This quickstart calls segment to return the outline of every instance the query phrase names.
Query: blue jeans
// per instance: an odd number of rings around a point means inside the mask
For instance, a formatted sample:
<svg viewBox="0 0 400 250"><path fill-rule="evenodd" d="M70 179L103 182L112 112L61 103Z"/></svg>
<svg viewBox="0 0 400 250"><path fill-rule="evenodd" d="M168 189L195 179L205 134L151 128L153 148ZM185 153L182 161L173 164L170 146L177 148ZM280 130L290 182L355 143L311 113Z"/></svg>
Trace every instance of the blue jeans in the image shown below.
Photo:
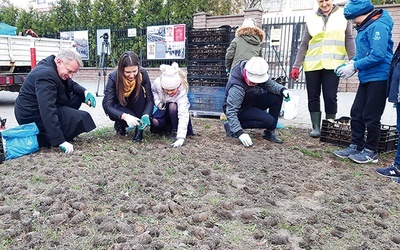
<svg viewBox="0 0 400 250"><path fill-rule="evenodd" d="M238 116L240 122L243 129L250 128L263 128L269 130L274 130L276 127L282 105L283 97L279 95L271 93L263 93L258 96L253 106L245 108L239 111ZM266 111L268 108L268 112Z"/></svg>

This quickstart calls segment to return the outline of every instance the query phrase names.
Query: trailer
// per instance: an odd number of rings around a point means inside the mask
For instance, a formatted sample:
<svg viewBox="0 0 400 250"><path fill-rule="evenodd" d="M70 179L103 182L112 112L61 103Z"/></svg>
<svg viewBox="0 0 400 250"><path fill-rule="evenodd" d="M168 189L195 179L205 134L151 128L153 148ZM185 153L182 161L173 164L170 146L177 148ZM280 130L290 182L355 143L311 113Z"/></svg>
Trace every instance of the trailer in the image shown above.
<svg viewBox="0 0 400 250"><path fill-rule="evenodd" d="M0 91L18 92L28 73L35 67L36 63L50 55L54 54L55 56L61 49L74 49L75 45L73 41L45 38L37 38L30 36L22 36L0 35Z"/></svg>

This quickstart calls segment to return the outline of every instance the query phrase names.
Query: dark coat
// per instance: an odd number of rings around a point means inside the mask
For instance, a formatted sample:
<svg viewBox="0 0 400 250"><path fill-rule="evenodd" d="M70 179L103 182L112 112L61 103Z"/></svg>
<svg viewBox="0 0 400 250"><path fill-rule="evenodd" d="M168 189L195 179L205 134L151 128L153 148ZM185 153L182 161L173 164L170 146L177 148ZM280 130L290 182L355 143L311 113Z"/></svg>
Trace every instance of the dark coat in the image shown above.
<svg viewBox="0 0 400 250"><path fill-rule="evenodd" d="M16 118L19 124L25 124L35 122L39 129L42 138L46 138L48 142L51 146L57 146L63 142L71 140L82 132L88 132L96 128L93 120L88 112L84 111L78 110L80 106L85 99L84 94L85 88L75 82L71 79L63 80L59 77L57 70L57 66L54 60L56 56L52 55L42 60L38 64L28 75L21 88L18 96L16 100L14 110ZM48 146L39 141L40 146Z"/></svg>
<svg viewBox="0 0 400 250"><path fill-rule="evenodd" d="M394 103L400 103L400 43L399 43L392 60L391 65L388 83L389 89L388 101Z"/></svg>
<svg viewBox="0 0 400 250"><path fill-rule="evenodd" d="M116 77L117 73L115 69L114 71L110 73L107 84L105 90L105 95L102 103L105 113L109 116L111 120L115 121L120 120L123 113L128 113L133 115L133 113L129 111L127 107L122 107L118 99L116 91ZM143 115L147 114L151 117L154 105L154 100L151 88L151 83L150 79L146 70L140 67L140 72L142 75L142 80L141 84L144 88L146 97L144 107L141 114L134 114L139 116L139 119ZM135 95L133 91L131 95Z"/></svg>

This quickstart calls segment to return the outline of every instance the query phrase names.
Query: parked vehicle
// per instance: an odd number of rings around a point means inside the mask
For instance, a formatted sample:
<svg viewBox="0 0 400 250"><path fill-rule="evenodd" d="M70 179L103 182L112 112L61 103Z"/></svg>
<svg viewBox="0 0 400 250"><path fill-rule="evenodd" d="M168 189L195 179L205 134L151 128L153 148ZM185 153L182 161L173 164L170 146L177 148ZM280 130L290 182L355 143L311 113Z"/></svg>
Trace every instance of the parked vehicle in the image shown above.
<svg viewBox="0 0 400 250"><path fill-rule="evenodd" d="M60 50L74 47L74 42L65 40L44 38L37 38L30 36L22 36L0 35L0 91L18 92L27 75L37 62L50 55L57 54Z"/></svg>

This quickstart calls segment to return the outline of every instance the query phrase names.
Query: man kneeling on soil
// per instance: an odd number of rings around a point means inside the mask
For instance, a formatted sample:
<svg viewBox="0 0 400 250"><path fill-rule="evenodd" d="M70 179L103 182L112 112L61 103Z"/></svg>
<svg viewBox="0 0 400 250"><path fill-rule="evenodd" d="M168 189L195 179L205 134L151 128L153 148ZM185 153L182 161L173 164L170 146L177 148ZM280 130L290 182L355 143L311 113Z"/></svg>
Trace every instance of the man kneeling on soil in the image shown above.
<svg viewBox="0 0 400 250"><path fill-rule="evenodd" d="M253 143L249 135L242 130L249 128L264 128L262 136L263 138L276 143L282 143L281 139L276 136L275 131L282 104L282 100L290 101L290 93L285 87L270 79L268 72L268 64L262 57L253 57L248 61L242 61L231 70L231 75L225 89L225 95L223 107L224 112L227 118L227 122L223 123L227 137L236 137L245 146L249 148Z"/></svg>
<svg viewBox="0 0 400 250"><path fill-rule="evenodd" d="M80 55L75 50L61 50L57 56L52 55L40 61L36 67L29 73L21 88L15 104L14 113L19 124L26 124L35 122L40 132L37 136L39 147L59 146L65 153L69 153L73 152L73 145L69 142L76 136L84 132L88 132L96 128L94 121L88 112L79 109L83 102L92 107L96 107L96 101L93 95L80 85L70 78L76 73L83 64Z"/></svg>

